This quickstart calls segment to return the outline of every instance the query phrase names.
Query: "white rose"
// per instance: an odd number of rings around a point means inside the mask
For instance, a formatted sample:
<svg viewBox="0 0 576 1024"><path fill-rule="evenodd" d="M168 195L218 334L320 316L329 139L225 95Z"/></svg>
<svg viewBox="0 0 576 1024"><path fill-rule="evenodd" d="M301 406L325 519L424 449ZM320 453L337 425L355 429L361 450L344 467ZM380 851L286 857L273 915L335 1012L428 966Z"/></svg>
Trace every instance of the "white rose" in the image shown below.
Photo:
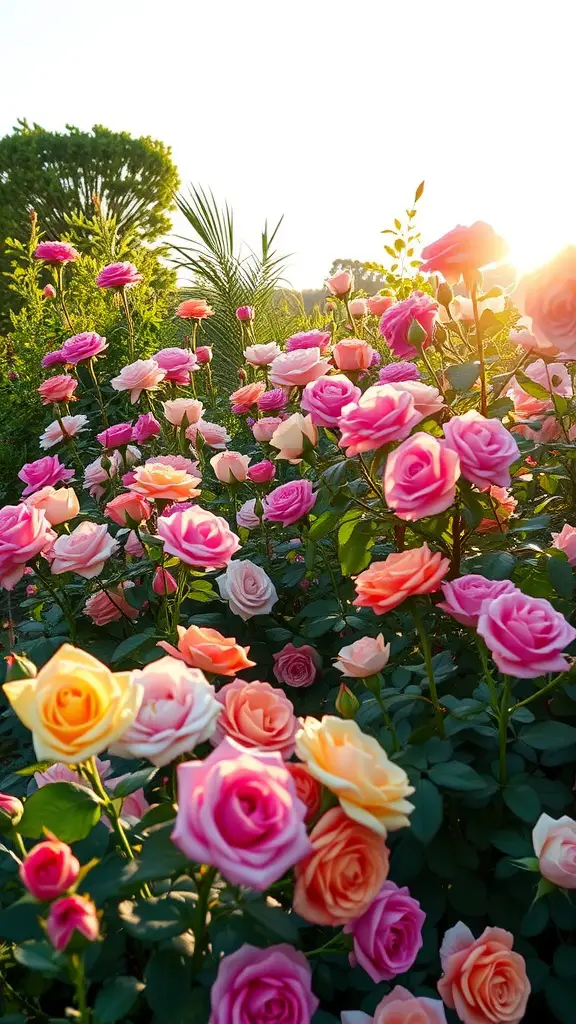
<svg viewBox="0 0 576 1024"><path fill-rule="evenodd" d="M230 562L225 573L216 580L222 598L227 601L232 612L238 615L245 621L253 616L269 614L278 597L276 590L271 580L264 570L249 560L241 560Z"/></svg>

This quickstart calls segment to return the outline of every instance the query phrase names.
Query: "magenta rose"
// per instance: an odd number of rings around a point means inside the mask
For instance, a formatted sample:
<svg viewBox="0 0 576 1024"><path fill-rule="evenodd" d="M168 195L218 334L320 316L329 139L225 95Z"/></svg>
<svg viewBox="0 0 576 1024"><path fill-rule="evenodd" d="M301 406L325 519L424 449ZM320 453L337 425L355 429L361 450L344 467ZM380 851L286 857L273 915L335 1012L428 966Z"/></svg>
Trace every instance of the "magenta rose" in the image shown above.
<svg viewBox="0 0 576 1024"><path fill-rule="evenodd" d="M101 355L108 347L106 339L93 332L84 332L66 340L60 350L65 362L75 365L79 363Z"/></svg>
<svg viewBox="0 0 576 1024"><path fill-rule="evenodd" d="M148 412L139 416L134 425L133 432L133 439L139 444L143 443L152 438L160 435L161 431L161 426L152 413Z"/></svg>
<svg viewBox="0 0 576 1024"><path fill-rule="evenodd" d="M63 264L76 260L80 255L71 243L59 241L47 241L39 244L34 251L34 255L37 259L41 259L48 263Z"/></svg>
<svg viewBox="0 0 576 1024"><path fill-rule="evenodd" d="M143 280L143 275L139 273L135 265L130 262L121 262L108 265L101 270L98 275L96 281L97 286L104 289L113 288L120 288L135 285Z"/></svg>
<svg viewBox="0 0 576 1024"><path fill-rule="evenodd" d="M67 362L66 358L61 349L46 353L41 362L42 368L46 369L58 365L62 365Z"/></svg>
<svg viewBox="0 0 576 1024"><path fill-rule="evenodd" d="M357 402L361 395L361 391L349 378L342 374L337 374L332 376L324 376L306 385L302 395L301 408L311 415L313 423L318 426L329 427L336 427L344 405L353 402Z"/></svg>
<svg viewBox="0 0 576 1024"><path fill-rule="evenodd" d="M303 645L296 648L293 643L288 643L280 652L273 654L274 666L273 670L277 680L285 685L299 688L311 686L316 678L321 661L317 651L309 645Z"/></svg>
<svg viewBox="0 0 576 1024"><path fill-rule="evenodd" d="M275 478L276 470L274 463L267 459L252 465L248 469L248 479L252 482L259 484L263 484L269 482Z"/></svg>
<svg viewBox="0 0 576 1024"><path fill-rule="evenodd" d="M107 449L114 449L130 443L134 438L134 433L132 425L128 423L119 423L108 428L96 435L98 441Z"/></svg>
<svg viewBox="0 0 576 1024"><path fill-rule="evenodd" d="M25 497L47 486L54 486L59 483L71 480L74 475L74 469L68 469L59 462L59 455L46 456L30 463L25 464L19 472L18 477L27 485L23 492L23 496Z"/></svg>
<svg viewBox="0 0 576 1024"><path fill-rule="evenodd" d="M230 529L226 520L199 506L194 506L180 513L160 517L158 524L158 535L164 543L164 553L178 558L185 564L203 568L220 568L226 566L240 546L239 538Z"/></svg>
<svg viewBox="0 0 576 1024"><path fill-rule="evenodd" d="M380 333L384 338L395 356L401 359L405 357L409 359L417 356L418 352L414 345L408 342L408 334L413 320L417 320L426 335L421 348L427 348L432 343L434 325L438 310L438 303L428 295L416 289L407 299L396 303L385 312L381 318L379 326Z"/></svg>
<svg viewBox="0 0 576 1024"><path fill-rule="evenodd" d="M78 381L73 377L67 374L50 377L44 381L37 389L42 398L44 405L62 402L68 402L71 398L78 385Z"/></svg>
<svg viewBox="0 0 576 1024"><path fill-rule="evenodd" d="M494 581L477 574L469 574L441 584L444 600L438 603L437 607L445 611L464 626L473 627L477 626L482 604L485 600L492 600L505 593L511 593L518 590L510 580Z"/></svg>
<svg viewBox="0 0 576 1024"><path fill-rule="evenodd" d="M231 884L248 886L259 891L265 890L312 850L304 823L307 808L297 797L293 780L279 753L259 750L247 750L232 740L226 739L203 761L181 763L178 767L178 810L172 840L190 860L217 867Z"/></svg>
<svg viewBox="0 0 576 1024"><path fill-rule="evenodd" d="M456 284L462 275L468 281L474 271L501 260L507 252L507 245L488 223L479 221L469 226L459 225L422 250L423 263L420 268L420 272L429 273L440 272L449 284Z"/></svg>
<svg viewBox="0 0 576 1024"><path fill-rule="evenodd" d="M498 419L486 418L473 409L464 414L448 420L444 426L445 444L459 455L461 474L481 490L486 491L492 486L508 487L511 482L510 467L520 456L516 441L511 434Z"/></svg>
<svg viewBox="0 0 576 1024"><path fill-rule="evenodd" d="M280 485L273 490L263 499L264 511L264 519L274 522L280 522L285 527L292 524L302 517L310 512L316 502L317 496L310 481L303 478Z"/></svg>
<svg viewBox="0 0 576 1024"><path fill-rule="evenodd" d="M8 505L0 510L0 587L11 591L24 574L26 563L51 547L56 535L52 530L43 510L22 503L16 506Z"/></svg>
<svg viewBox="0 0 576 1024"><path fill-rule="evenodd" d="M40 842L29 851L19 870L20 879L31 894L39 901L50 901L61 895L75 883L80 870L79 862L68 845L56 839Z"/></svg>
<svg viewBox="0 0 576 1024"><path fill-rule="evenodd" d="M400 519L410 522L445 511L454 501L457 481L460 475L459 455L431 435L419 432L406 440L388 456L384 476L384 493L387 504Z"/></svg>
<svg viewBox="0 0 576 1024"><path fill-rule="evenodd" d="M399 888L393 881L386 881L366 912L361 917L344 926L344 933L354 935L354 953L350 954L351 965L360 964L374 982L388 981L411 968L423 943L421 932L426 916L417 900L410 896L408 888Z"/></svg>
<svg viewBox="0 0 576 1024"><path fill-rule="evenodd" d="M245 945L220 961L217 977L211 991L212 1011L209 1024L269 1024L309 1024L319 1004L311 989L311 969L304 955L287 945L283 944L263 949Z"/></svg>
<svg viewBox="0 0 576 1024"><path fill-rule="evenodd" d="M558 611L545 599L531 597L516 589L483 603L480 612L477 629L489 649L498 668L502 673L521 678L534 678L552 672L565 672L570 666L562 651L576 639L576 631Z"/></svg>
<svg viewBox="0 0 576 1024"><path fill-rule="evenodd" d="M24 805L20 799L7 793L0 793L0 818L2 814L9 819L12 825L16 825L21 820L24 810Z"/></svg>
<svg viewBox="0 0 576 1024"><path fill-rule="evenodd" d="M379 384L396 383L406 381L417 381L421 379L421 374L414 362L400 361L396 363L391 363L383 367L379 373Z"/></svg>
<svg viewBox="0 0 576 1024"><path fill-rule="evenodd" d="M377 449L394 441L403 440L422 419L422 415L416 410L414 400L409 392L400 391L389 385L379 385L371 387L355 401L344 406L338 423L341 433L339 446L346 448L346 457L352 457L360 453Z"/></svg>
<svg viewBox="0 0 576 1024"><path fill-rule="evenodd" d="M187 386L190 382L190 373L194 371L197 367L198 360L197 355L188 350L176 347L162 349L153 356L160 368L166 371L165 380L181 386Z"/></svg>
<svg viewBox="0 0 576 1024"><path fill-rule="evenodd" d="M256 404L259 410L267 412L272 411L276 411L283 408L287 404L288 396L286 390L279 387L263 393L258 399Z"/></svg>
<svg viewBox="0 0 576 1024"><path fill-rule="evenodd" d="M255 311L253 307L245 305L247 306L241 306L236 309L236 315L237 319L241 322L252 321L255 317Z"/></svg>
<svg viewBox="0 0 576 1024"><path fill-rule="evenodd" d="M331 336L329 331L313 330L296 334L287 339L285 346L286 351L289 352L299 349L305 349L317 347L322 351L326 350L330 346Z"/></svg>
<svg viewBox="0 0 576 1024"><path fill-rule="evenodd" d="M99 921L95 905L87 898L75 894L57 899L50 907L46 927L46 932L49 940L53 947L59 951L65 950L76 931L89 941L96 941L99 936Z"/></svg>

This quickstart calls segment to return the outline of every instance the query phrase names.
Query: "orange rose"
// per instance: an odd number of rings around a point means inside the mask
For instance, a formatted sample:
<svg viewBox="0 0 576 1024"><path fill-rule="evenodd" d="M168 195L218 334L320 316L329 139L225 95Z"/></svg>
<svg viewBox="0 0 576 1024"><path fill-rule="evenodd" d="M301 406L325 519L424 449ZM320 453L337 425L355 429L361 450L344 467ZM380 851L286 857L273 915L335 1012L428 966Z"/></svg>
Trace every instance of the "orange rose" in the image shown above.
<svg viewBox="0 0 576 1024"><path fill-rule="evenodd" d="M524 958L519 954L512 951L513 935L506 930L488 926L477 940L468 927L460 922L445 934L440 951L443 972L443 976L438 983L438 990L445 1004L456 1012L463 1024L518 1024L524 1017L531 988L527 977Z"/></svg>
<svg viewBox="0 0 576 1024"><path fill-rule="evenodd" d="M322 797L322 788L315 778L311 774L305 764L297 762L288 762L286 766L292 776L295 785L297 797L307 806L307 812L304 820L308 824L320 810Z"/></svg>
<svg viewBox="0 0 576 1024"><path fill-rule="evenodd" d="M360 607L371 607L376 614L383 615L413 595L426 594L437 591L443 578L449 569L450 562L439 553L432 553L425 542L422 547L391 554L384 560L372 563L367 570L359 574L355 582L357 596L353 603Z"/></svg>
<svg viewBox="0 0 576 1024"><path fill-rule="evenodd" d="M294 910L307 921L321 925L339 926L358 918L366 911L387 877L389 868L389 851L383 839L372 831L353 821L339 808L333 808L325 813L310 834L313 852L295 865L295 877Z"/></svg>
<svg viewBox="0 0 576 1024"><path fill-rule="evenodd" d="M164 641L158 643L167 653L191 666L215 675L234 676L239 672L256 664L247 658L250 648L238 645L234 638L226 638L214 629L192 625L187 629L181 625L177 627L179 638L177 648Z"/></svg>
<svg viewBox="0 0 576 1024"><path fill-rule="evenodd" d="M232 405L249 407L254 406L266 389L266 384L263 382L253 382L238 389L229 396Z"/></svg>
<svg viewBox="0 0 576 1024"><path fill-rule="evenodd" d="M134 471L134 480L129 489L152 500L171 501L187 501L201 494L196 485L200 483L200 478L193 477L184 470L175 468L169 465L157 462L149 462Z"/></svg>
<svg viewBox="0 0 576 1024"><path fill-rule="evenodd" d="M223 707L210 741L215 747L227 737L236 741L245 748L276 751L286 760L294 751L294 740L298 725L293 706L282 690L262 681L246 681L238 678L220 688L216 698Z"/></svg>

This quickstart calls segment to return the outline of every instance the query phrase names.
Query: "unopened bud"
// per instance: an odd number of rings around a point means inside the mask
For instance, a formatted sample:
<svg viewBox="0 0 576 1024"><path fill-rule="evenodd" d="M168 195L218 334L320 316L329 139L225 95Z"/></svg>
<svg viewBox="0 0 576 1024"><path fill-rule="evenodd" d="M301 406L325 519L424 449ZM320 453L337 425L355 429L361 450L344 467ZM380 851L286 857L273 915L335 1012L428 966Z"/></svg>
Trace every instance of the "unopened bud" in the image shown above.
<svg viewBox="0 0 576 1024"><path fill-rule="evenodd" d="M7 667L5 679L9 682L25 678L34 678L37 674L37 669L34 663L23 655L12 653L5 658Z"/></svg>
<svg viewBox="0 0 576 1024"><path fill-rule="evenodd" d="M413 318L407 333L407 342L419 349L422 347L428 336L426 331L422 326L419 321Z"/></svg>
<svg viewBox="0 0 576 1024"><path fill-rule="evenodd" d="M360 707L360 703L352 691L347 687L345 683L341 683L339 692L335 704L336 709L344 719L354 719Z"/></svg>
<svg viewBox="0 0 576 1024"><path fill-rule="evenodd" d="M4 793L0 793L0 831L6 831L18 824L22 817L24 810L23 804L17 797Z"/></svg>
<svg viewBox="0 0 576 1024"><path fill-rule="evenodd" d="M440 305L448 308L453 298L453 292L451 287L445 282L439 284L436 294L436 298Z"/></svg>

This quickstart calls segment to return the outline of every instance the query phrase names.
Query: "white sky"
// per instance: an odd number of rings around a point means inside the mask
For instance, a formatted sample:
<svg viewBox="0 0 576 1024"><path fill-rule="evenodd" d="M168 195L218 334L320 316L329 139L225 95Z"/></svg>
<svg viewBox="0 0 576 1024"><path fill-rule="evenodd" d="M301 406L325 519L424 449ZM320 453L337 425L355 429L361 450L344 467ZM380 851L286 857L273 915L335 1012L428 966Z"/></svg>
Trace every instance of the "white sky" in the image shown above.
<svg viewBox="0 0 576 1024"><path fill-rule="evenodd" d="M576 6L572 0L434 0L201 0L57 0L0 0L0 135L9 131L19 115L56 130L68 122L88 129L95 123L161 139L170 144L183 181L201 182L234 206L240 235L256 245L263 220L285 214L280 245L294 254L289 278L296 287L320 287L333 258L379 259L384 238L378 232L408 205L418 181L427 179L419 223L426 243L458 224L485 218L508 239L515 262L524 270L546 260L566 242L576 242L574 49Z"/></svg>

